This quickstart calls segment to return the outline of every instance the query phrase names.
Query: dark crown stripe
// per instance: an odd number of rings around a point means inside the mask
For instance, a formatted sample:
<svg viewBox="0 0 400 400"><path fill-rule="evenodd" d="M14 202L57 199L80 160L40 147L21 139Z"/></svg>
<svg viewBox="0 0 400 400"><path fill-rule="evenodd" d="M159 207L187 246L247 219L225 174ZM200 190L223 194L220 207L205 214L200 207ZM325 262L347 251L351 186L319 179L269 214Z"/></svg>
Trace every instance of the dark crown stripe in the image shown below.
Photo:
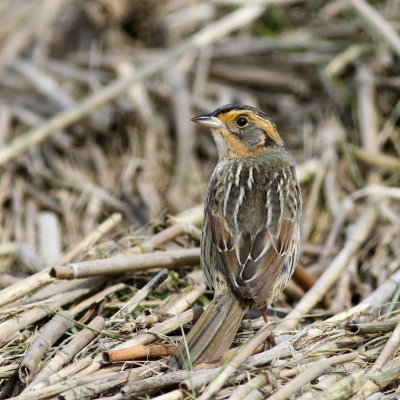
<svg viewBox="0 0 400 400"><path fill-rule="evenodd" d="M233 110L238 110L236 111L244 110L251 111L262 118L265 119L269 120L269 117L263 112L251 106L239 104L228 104L220 107L215 110L212 114L213 116L217 117L222 114L229 112Z"/></svg>

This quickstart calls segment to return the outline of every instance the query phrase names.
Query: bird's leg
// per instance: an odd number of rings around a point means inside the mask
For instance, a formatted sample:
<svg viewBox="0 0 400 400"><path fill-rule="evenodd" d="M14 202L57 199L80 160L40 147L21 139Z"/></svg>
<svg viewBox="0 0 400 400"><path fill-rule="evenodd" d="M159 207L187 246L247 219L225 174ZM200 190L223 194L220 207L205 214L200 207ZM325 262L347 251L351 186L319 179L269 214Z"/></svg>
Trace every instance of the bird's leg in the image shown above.
<svg viewBox="0 0 400 400"><path fill-rule="evenodd" d="M260 311L264 320L266 324L269 322L267 314L267 309L268 308L264 307L260 309Z"/></svg>
<svg viewBox="0 0 400 400"><path fill-rule="evenodd" d="M264 343L264 346L263 351L269 350L270 349L276 346L276 343L272 332L266 339ZM264 307L259 309L266 324L270 323L267 315L267 307Z"/></svg>

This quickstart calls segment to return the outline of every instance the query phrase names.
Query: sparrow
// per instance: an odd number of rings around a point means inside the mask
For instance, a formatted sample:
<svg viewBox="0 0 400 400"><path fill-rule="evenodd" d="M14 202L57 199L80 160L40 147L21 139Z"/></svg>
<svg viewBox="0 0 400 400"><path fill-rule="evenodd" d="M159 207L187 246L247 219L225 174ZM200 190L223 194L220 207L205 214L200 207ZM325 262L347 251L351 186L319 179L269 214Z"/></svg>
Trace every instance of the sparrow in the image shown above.
<svg viewBox="0 0 400 400"><path fill-rule="evenodd" d="M182 369L197 363L217 360L228 350L234 339L243 315L252 306L258 307L267 323L266 308L277 299L293 274L299 256L300 222L302 203L299 183L296 177L294 161L284 148L284 143L275 126L264 112L247 105L225 105L208 114L195 117L191 120L210 129L218 150L218 162L209 181L205 199L201 244L201 262L208 285L215 291L213 299L199 319L172 356L168 365Z"/></svg>

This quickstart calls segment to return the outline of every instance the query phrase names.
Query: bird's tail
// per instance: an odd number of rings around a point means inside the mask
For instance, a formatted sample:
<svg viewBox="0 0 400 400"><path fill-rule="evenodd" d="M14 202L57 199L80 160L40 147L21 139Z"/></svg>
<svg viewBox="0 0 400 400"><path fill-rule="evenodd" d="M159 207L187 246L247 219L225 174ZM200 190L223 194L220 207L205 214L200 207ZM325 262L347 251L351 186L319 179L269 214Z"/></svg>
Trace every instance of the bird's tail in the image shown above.
<svg viewBox="0 0 400 400"><path fill-rule="evenodd" d="M172 356L168 364L172 367L190 369L191 365L204 361L211 361L219 359L229 348L232 343L242 318L247 308L239 302L237 298L231 294L223 293L215 294L215 297L198 320L187 336L183 338L182 342Z"/></svg>

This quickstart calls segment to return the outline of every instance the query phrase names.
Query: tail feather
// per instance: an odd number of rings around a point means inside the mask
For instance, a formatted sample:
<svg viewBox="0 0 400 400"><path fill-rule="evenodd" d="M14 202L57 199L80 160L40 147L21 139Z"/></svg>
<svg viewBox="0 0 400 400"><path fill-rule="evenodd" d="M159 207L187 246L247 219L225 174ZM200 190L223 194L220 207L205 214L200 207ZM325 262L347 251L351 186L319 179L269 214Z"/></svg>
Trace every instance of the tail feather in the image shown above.
<svg viewBox="0 0 400 400"><path fill-rule="evenodd" d="M210 361L218 359L227 351L232 343L237 331L242 318L247 308L240 303L236 297L226 293L215 294L213 299L187 336L183 340L171 358L168 364L173 367L189 369L192 364L198 363L204 361Z"/></svg>

